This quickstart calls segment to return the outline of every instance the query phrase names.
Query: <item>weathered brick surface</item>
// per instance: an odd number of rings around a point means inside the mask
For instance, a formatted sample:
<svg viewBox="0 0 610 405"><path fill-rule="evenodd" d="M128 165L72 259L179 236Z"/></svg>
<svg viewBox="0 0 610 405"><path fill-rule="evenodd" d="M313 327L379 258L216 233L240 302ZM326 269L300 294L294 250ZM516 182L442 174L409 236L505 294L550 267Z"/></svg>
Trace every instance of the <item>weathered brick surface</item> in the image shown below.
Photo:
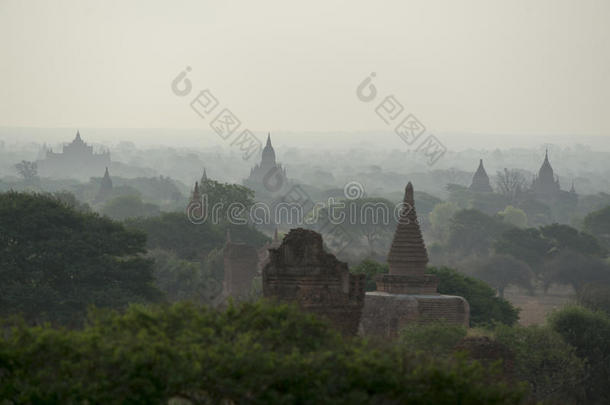
<svg viewBox="0 0 610 405"><path fill-rule="evenodd" d="M366 293L365 303L361 318L360 333L367 336L375 335L389 337L396 337L399 331L411 323L421 323L429 321L443 321L468 326L469 320L469 304L464 298L457 296L437 295L395 294L375 291Z"/></svg>
<svg viewBox="0 0 610 405"><path fill-rule="evenodd" d="M253 279L257 275L259 262L259 258L257 250L253 246L243 243L236 243L229 240L225 243L224 252L224 275L223 288L225 297L231 297L238 299L247 297L251 291Z"/></svg>
<svg viewBox="0 0 610 405"><path fill-rule="evenodd" d="M350 274L346 263L338 261L335 256L324 251L321 235L313 231L299 228L290 231L278 248L269 250L269 261L263 270L263 293L265 297L271 297L283 301L296 301L301 308L328 319L339 330L346 334L356 334L364 301L364 276Z"/></svg>
<svg viewBox="0 0 610 405"><path fill-rule="evenodd" d="M395 337L407 324L415 322L442 321L469 326L469 304L463 297L439 295L437 291L438 280L436 276L425 273L428 260L427 252L418 222L414 204L414 190L410 181L405 190L404 204L388 256L389 274L378 275L375 280L377 291L367 293L360 325L360 333L366 335L377 335L389 337Z"/></svg>

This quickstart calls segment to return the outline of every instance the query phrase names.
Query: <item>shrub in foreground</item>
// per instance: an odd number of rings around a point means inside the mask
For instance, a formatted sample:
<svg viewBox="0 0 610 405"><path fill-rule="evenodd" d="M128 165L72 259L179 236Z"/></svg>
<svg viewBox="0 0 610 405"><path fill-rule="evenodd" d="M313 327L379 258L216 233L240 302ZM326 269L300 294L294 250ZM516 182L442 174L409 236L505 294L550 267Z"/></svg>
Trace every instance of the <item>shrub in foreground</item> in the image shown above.
<svg viewBox="0 0 610 405"><path fill-rule="evenodd" d="M82 330L59 330L48 327L31 327L21 324L6 329L0 343L0 396L14 403L165 403L172 398L188 399L193 403L218 403L222 402L262 404L381 403L437 404L461 403L478 404L518 404L524 393L493 381L481 365L458 360L442 361L421 361L398 345L374 347L359 339L344 339L319 320L290 306L259 302L245 304L220 312L187 304L159 307L132 306L126 313L98 312Z"/></svg>

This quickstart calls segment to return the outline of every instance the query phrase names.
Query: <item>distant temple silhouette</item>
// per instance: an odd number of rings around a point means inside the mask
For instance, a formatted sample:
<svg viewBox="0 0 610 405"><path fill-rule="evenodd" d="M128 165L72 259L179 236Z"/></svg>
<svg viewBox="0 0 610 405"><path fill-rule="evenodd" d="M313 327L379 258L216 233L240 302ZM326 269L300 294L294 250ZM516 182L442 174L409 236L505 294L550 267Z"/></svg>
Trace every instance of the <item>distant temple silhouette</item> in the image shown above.
<svg viewBox="0 0 610 405"><path fill-rule="evenodd" d="M548 151L547 149L543 163L539 171L538 176L533 179L531 187L531 191L539 198L544 200L556 197L561 191L560 185L558 177L554 175L554 172L548 158Z"/></svg>
<svg viewBox="0 0 610 405"><path fill-rule="evenodd" d="M111 196L113 189L113 184L107 166L105 172L103 179L102 177L100 184L100 187L95 199L95 202L103 202Z"/></svg>
<svg viewBox="0 0 610 405"><path fill-rule="evenodd" d="M45 147L44 154L45 158L37 162L40 175L52 177L74 177L87 178L98 175L106 168L111 165L110 154L108 151L97 153L93 152L93 147L86 144L82 139L78 130L75 138L69 145L64 145L61 153L57 153Z"/></svg>
<svg viewBox="0 0 610 405"><path fill-rule="evenodd" d="M286 178L286 169L276 162L276 157L274 149L271 143L270 134L268 136L266 144L262 151L262 155L261 162L251 169L249 177L244 181L244 185L248 186L256 191L261 191L274 192L280 189L287 183Z"/></svg>
<svg viewBox="0 0 610 405"><path fill-rule="evenodd" d="M490 182L489 178L484 168L482 158L480 161L478 168L473 177L472 182L469 188L471 191L478 192L493 192Z"/></svg>

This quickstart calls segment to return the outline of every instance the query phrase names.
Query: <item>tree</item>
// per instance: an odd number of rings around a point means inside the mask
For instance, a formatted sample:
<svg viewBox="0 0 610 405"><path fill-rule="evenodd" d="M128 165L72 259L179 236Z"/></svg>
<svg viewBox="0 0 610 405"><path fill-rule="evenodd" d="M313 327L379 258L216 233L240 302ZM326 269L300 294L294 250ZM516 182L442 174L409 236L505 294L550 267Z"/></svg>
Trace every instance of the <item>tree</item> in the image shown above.
<svg viewBox="0 0 610 405"><path fill-rule="evenodd" d="M606 251L593 236L566 225L556 223L551 225L541 227L540 229L542 236L551 241L555 247L557 252L569 251L570 252L577 252L581 254L601 257L605 257Z"/></svg>
<svg viewBox="0 0 610 405"><path fill-rule="evenodd" d="M609 252L610 250L610 204L603 209L589 213L584 220L584 231L596 237Z"/></svg>
<svg viewBox="0 0 610 405"><path fill-rule="evenodd" d="M553 330L560 334L567 343L574 347L578 356L587 362L588 377L579 382L585 392L585 399L580 403L601 404L610 403L610 386L608 382L610 378L610 319L604 312L596 312L580 307L572 306L563 309L551 315L549 322Z"/></svg>
<svg viewBox="0 0 610 405"><path fill-rule="evenodd" d="M143 232L147 237L147 249L160 249L173 252L178 258L191 261L203 261L213 249L222 248L226 240L227 230L230 230L232 240L248 243L259 248L269 241L268 237L249 225L232 225L225 223L215 224L208 221L201 224L192 224L184 213L175 212L173 213L163 213L159 216L146 218L133 218L125 221L126 227Z"/></svg>
<svg viewBox="0 0 610 405"><path fill-rule="evenodd" d="M423 324L415 323L410 324L400 332L400 343L407 346L411 350L422 352L435 357L440 356L446 356L452 353L455 347L467 334L467 328L462 325L458 325L444 322L432 322Z"/></svg>
<svg viewBox="0 0 610 405"><path fill-rule="evenodd" d="M22 314L28 322L39 323L46 321L77 326L83 319L89 305L114 308L122 308L130 302L147 302L161 299L161 293L152 286L152 262L140 255L145 251L145 236L140 233L128 231L120 224L94 214L76 211L51 196L9 192L0 195L0 315Z"/></svg>
<svg viewBox="0 0 610 405"><path fill-rule="evenodd" d="M129 218L148 217L160 215L160 208L154 204L144 203L139 195L126 195L117 197L116 197L106 202L101 211L105 215L116 220L124 220Z"/></svg>
<svg viewBox="0 0 610 405"><path fill-rule="evenodd" d="M451 221L448 245L449 249L455 251L459 251L465 255L470 254L487 255L494 240L509 227L497 219L488 216L477 210L463 210L456 213Z"/></svg>
<svg viewBox="0 0 610 405"><path fill-rule="evenodd" d="M528 223L527 215L524 211L518 208L509 205L503 210L498 213L501 218L502 218L503 222L509 225L519 228L525 228Z"/></svg>
<svg viewBox="0 0 610 405"><path fill-rule="evenodd" d="M431 232L435 239L440 243L446 243L449 237L451 221L452 218L459 209L457 205L451 202L444 202L436 205L429 215L429 219L431 226Z"/></svg>
<svg viewBox="0 0 610 405"><path fill-rule="evenodd" d="M396 223L394 216L394 205L388 200L381 198L362 198L360 199L344 201L345 207L337 206L334 210L334 215L344 215L345 219L342 224L346 231L350 234L366 240L369 255L375 255L375 246L379 246L383 249L382 241L390 241L395 229ZM328 214L327 209L321 209L320 214L321 218L325 218Z"/></svg>
<svg viewBox="0 0 610 405"><path fill-rule="evenodd" d="M470 306L470 322L471 326L477 326L490 325L496 322L512 325L518 320L518 309L514 308L509 302L504 299L496 297L496 291L484 282L474 278L463 275L452 269L445 267L439 268L429 268L430 272L438 277L439 281L438 288L438 292L442 294L453 295L464 297L468 302Z"/></svg>
<svg viewBox="0 0 610 405"><path fill-rule="evenodd" d="M540 230L534 228L522 229L512 228L502 233L498 239L494 242L493 246L496 253L509 255L517 259L525 262L537 273L542 272L542 266L544 261L551 252L553 245L548 239L544 238Z"/></svg>
<svg viewBox="0 0 610 405"><path fill-rule="evenodd" d="M84 329L70 332L45 327L32 329L19 324L0 337L0 397L11 403L135 403L162 404L175 401L203 404L239 403L258 404L365 404L407 403L416 405L461 403L468 404L520 404L525 392L494 380L496 376L478 364L469 364L465 360L435 361L420 359L402 345L375 346L357 338L344 339L324 322L291 306L276 303L258 302L231 306L224 312L182 303L163 307L132 306L124 314L99 312L93 315Z"/></svg>
<svg viewBox="0 0 610 405"><path fill-rule="evenodd" d="M219 297L222 292L223 273L217 274L211 266L207 266L207 262L199 263L178 259L174 254L158 249L149 252L148 257L154 260L154 271L155 285L164 293L168 300L172 302L183 301L190 301L199 304L212 305L215 299Z"/></svg>
<svg viewBox="0 0 610 405"><path fill-rule="evenodd" d="M380 263L371 259L365 259L360 263L356 266L350 269L351 272L355 274L365 274L366 278L365 285L365 291L376 291L376 284L375 277L381 274L385 274L389 272L389 268L387 263Z"/></svg>
<svg viewBox="0 0 610 405"><path fill-rule="evenodd" d="M503 171L498 171L496 177L496 185L499 193L501 194L510 201L514 201L519 192L524 189L525 184L526 180L523 174L516 170L509 170L505 167Z"/></svg>
<svg viewBox="0 0 610 405"><path fill-rule="evenodd" d="M548 327L535 325L526 327L516 325L511 327L504 325L497 325L493 332L496 340L507 347L514 354L514 377L519 380L527 382L530 387L530 397L533 403L545 400L558 401L562 403L578 403L578 386L585 375L584 363L576 354L575 349L565 342L560 334Z"/></svg>
<svg viewBox="0 0 610 405"><path fill-rule="evenodd" d="M533 273L527 264L508 255L495 255L483 260L474 274L477 277L498 290L499 297L504 298L504 289L510 285L520 286L532 291L533 287L531 281L533 277Z"/></svg>
<svg viewBox="0 0 610 405"><path fill-rule="evenodd" d="M570 250L566 250L558 253L551 259L546 262L544 268L544 284L546 288L553 284L571 285L578 294L583 287L589 284L610 284L610 265L598 257L581 254Z"/></svg>
<svg viewBox="0 0 610 405"><path fill-rule="evenodd" d="M37 163L23 160L15 165L15 167L20 175L23 177L26 182L31 182L38 179L38 171Z"/></svg>

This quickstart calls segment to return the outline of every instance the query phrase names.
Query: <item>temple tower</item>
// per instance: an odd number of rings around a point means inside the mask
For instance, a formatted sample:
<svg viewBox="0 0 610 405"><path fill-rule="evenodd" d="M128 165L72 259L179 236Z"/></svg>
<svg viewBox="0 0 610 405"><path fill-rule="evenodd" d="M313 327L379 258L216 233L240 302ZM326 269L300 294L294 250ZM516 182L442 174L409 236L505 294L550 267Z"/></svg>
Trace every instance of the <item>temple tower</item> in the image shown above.
<svg viewBox="0 0 610 405"><path fill-rule="evenodd" d="M481 158L478 168L473 176L472 182L469 188L471 191L478 192L494 192L490 184L490 181L488 176L483 165L483 161Z"/></svg>
<svg viewBox="0 0 610 405"><path fill-rule="evenodd" d="M100 188L96 196L95 201L100 202L106 200L112 193L113 188L113 184L109 172L108 167L106 167L104 176L100 183Z"/></svg>
<svg viewBox="0 0 610 405"><path fill-rule="evenodd" d="M469 326L469 304L463 297L442 295L437 292L438 278L426 272L428 257L415 210L413 185L409 182L406 187L403 207L388 256L389 274L376 276L376 291L366 293L365 303L360 324L360 332L365 335L379 335L387 337L394 337L408 324L435 321L442 321Z"/></svg>
<svg viewBox="0 0 610 405"><path fill-rule="evenodd" d="M560 188L559 179L555 177L553 169L548 158L548 149L545 153L545 157L543 163L540 168L537 177L535 177L532 183L532 191L539 197L544 199L553 197L560 192Z"/></svg>

